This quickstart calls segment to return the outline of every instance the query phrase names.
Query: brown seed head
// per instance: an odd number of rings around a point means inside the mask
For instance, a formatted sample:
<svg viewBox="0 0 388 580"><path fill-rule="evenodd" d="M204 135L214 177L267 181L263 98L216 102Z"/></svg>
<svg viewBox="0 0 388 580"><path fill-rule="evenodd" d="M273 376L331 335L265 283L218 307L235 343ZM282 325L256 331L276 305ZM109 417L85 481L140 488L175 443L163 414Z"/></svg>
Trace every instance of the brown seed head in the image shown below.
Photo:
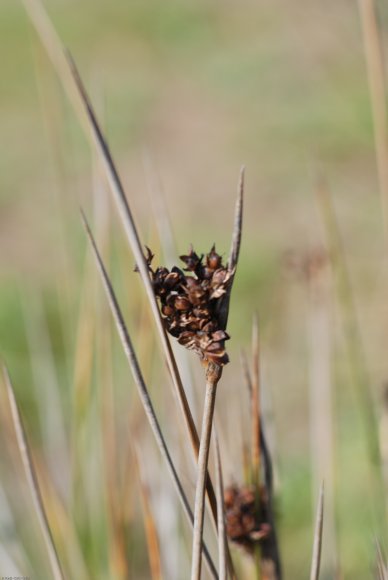
<svg viewBox="0 0 388 580"><path fill-rule="evenodd" d="M266 506L267 502L266 493L261 489L259 493L260 496L258 506L256 502L255 489L250 486L240 486L234 485L225 489L224 496L227 534L231 541L235 543L252 555L256 543L261 541L268 536L271 530L267 520L267 511Z"/></svg>
<svg viewBox="0 0 388 580"><path fill-rule="evenodd" d="M205 361L211 361L221 366L225 365L229 360L224 343L230 336L222 329L218 316L219 299L225 294L233 276L222 263L222 258L213 246L207 256L203 265L203 255L199 256L192 247L187 255L179 256L185 265L184 271L174 266L171 271L162 266L153 270L151 266L153 255L148 248L146 258L153 283L154 291L160 302L161 312L167 331L175 337L187 348L195 351Z"/></svg>

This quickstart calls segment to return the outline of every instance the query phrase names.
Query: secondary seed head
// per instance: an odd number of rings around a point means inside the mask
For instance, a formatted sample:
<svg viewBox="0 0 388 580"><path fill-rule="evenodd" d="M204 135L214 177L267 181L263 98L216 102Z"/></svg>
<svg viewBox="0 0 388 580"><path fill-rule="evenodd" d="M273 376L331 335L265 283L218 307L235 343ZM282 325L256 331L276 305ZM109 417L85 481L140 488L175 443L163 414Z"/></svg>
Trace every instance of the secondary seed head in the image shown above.
<svg viewBox="0 0 388 580"><path fill-rule="evenodd" d="M234 485L224 490L224 496L226 523L226 528L227 534L230 540L252 555L254 547L259 541L265 541L270 533L272 529L268 523L266 511L267 500L266 495L263 489L260 490L260 500L257 505L254 487L250 486L240 486Z"/></svg>

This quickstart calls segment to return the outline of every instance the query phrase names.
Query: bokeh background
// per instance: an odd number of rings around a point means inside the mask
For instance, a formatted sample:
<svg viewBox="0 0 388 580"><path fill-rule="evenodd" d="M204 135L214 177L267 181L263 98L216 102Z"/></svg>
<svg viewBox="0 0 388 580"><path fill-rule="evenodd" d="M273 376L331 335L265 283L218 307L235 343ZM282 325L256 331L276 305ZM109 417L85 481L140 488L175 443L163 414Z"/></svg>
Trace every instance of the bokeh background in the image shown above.
<svg viewBox="0 0 388 580"><path fill-rule="evenodd" d="M371 492L360 408L353 391L335 286L327 265L322 267L324 280L305 273L306 260L325 246L325 233L317 204L318 179L324 174L338 218L380 431L384 421L383 388L388 377L387 356L386 250L377 172L370 99L359 10L356 2L216 0L48 0L44 3L65 46L71 51L101 119L143 239L157 250L156 260L163 261L156 231L149 176L161 191L174 231L177 255L185 253L191 241L199 253L208 251L214 242L225 257L229 249L235 197L241 164L246 166L246 193L243 240L229 323L231 364L226 367L217 404L224 432L225 480L242 478L241 441L250 436L243 417L248 411L248 398L241 371L240 349L250 350L252 314L259 314L262 357L262 394L277 474L279 531L286 578L307 577L310 559L318 470L312 457L311 383L318 363L318 377L327 374L332 400L321 437L331 441L329 485L335 490L322 578L332 578L337 565L340 578L372 578L374 525L370 512ZM0 130L0 339L2 356L9 368L38 461L45 466L65 497L69 476L64 442L74 433L72 407L74 385L83 384L80 427L84 455L98 417L99 364L82 341L84 326L87 340L94 341L97 330L90 321L98 317L97 283L78 212L81 205L90 217L102 212L112 249L112 270L162 416L168 416L168 403L156 388L160 366L151 323L143 312L140 284L132 272L134 263L108 194L102 193L102 209L96 209L96 188L104 189L93 154L49 60L19 1L2 0L0 7L0 49L1 53ZM11 510L1 526L0 574L8 574L12 558L28 563L34 571L44 570L44 549L37 556L27 542L34 528ZM93 528L90 513L78 522L79 542L93 578L112 577L108 555L100 555L106 532L102 518ZM138 399L128 393L128 376L114 331L112 360L116 406L125 405L136 426L140 422ZM131 577L148 577L147 551L141 556L144 537L129 541L132 555ZM10 452L3 451L2 502L8 505L6 489L19 477ZM198 419L202 401L202 379L192 356L195 381L192 397ZM383 51L386 41L388 10L382 1L377 6ZM93 464L80 484L80 498L88 488L88 477L99 469ZM194 476L187 466L186 485L193 491ZM29 494L21 488L27 511ZM168 577L186 577L170 569ZM119 433L126 420L118 417ZM151 495L157 504L158 485ZM89 419L89 402L96 415ZM157 477L148 466L148 478ZM103 323L111 330L108 315Z"/></svg>

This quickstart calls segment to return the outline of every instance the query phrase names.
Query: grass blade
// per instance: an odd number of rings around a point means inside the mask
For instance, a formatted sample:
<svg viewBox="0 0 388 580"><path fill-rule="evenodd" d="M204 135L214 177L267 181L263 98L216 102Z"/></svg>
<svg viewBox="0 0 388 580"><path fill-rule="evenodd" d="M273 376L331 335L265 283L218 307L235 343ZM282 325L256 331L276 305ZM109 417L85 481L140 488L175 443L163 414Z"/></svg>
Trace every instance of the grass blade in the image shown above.
<svg viewBox="0 0 388 580"><path fill-rule="evenodd" d="M47 517L38 481L21 418L9 374L5 366L3 366L3 373L14 427L18 446L26 478L30 491L48 554L54 580L64 580L64 576L62 570Z"/></svg>
<svg viewBox="0 0 388 580"><path fill-rule="evenodd" d="M242 232L243 210L244 191L245 179L245 167L241 166L238 188L238 194L235 209L235 218L232 236L232 240L228 263L228 269L231 271L235 269L237 265L240 251Z"/></svg>
<svg viewBox="0 0 388 580"><path fill-rule="evenodd" d="M319 578L321 555L322 544L323 526L324 504L324 487L323 482L321 485L317 509L315 528L314 536L313 549L311 569L310 576L310 580L318 580Z"/></svg>
<svg viewBox="0 0 388 580"><path fill-rule="evenodd" d="M82 214L83 222L90 242L93 250L99 272L100 273L111 311L114 318L121 342L137 387L142 404L157 444L162 455L167 464L168 469L173 482L183 506L185 513L192 525L194 521L193 514L174 465L165 441L146 386L133 347L124 319L111 283L103 263L91 231L84 215ZM217 572L205 545L203 547L204 555L211 574L215 579L217 576Z"/></svg>

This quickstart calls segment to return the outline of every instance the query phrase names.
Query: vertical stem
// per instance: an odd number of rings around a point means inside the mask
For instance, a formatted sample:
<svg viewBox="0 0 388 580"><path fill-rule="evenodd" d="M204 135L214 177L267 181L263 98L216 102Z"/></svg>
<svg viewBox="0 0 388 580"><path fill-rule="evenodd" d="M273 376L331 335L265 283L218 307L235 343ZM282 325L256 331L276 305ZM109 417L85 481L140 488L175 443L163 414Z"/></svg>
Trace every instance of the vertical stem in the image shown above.
<svg viewBox="0 0 388 580"><path fill-rule="evenodd" d="M259 343L259 332L257 315L253 317L252 334L252 363L253 367L252 378L251 401L251 430L252 428L251 438L252 468L251 480L255 490L255 503L256 511L259 512L260 508L260 366ZM256 543L254 550L255 570L257 580L261 579L261 552L259 543Z"/></svg>
<svg viewBox="0 0 388 580"><path fill-rule="evenodd" d="M218 539L219 565L219 580L226 580L227 576L227 542L225 524L224 502L223 479L220 455L218 440L216 433L216 483L217 495Z"/></svg>
<svg viewBox="0 0 388 580"><path fill-rule="evenodd" d="M257 499L259 496L260 474L260 365L259 342L259 333L257 316L255 316L253 320L252 335L252 350L253 368L252 379L251 402L252 453L252 483L256 489Z"/></svg>
<svg viewBox="0 0 388 580"><path fill-rule="evenodd" d="M316 494L322 481L325 481L325 514L326 548L324 566L333 574L337 567L337 550L334 499L334 445L331 358L331 332L329 271L325 258L323 262L319 262L319 255L311 255L308 272L309 308L309 330L308 340L310 351L310 371L309 375L311 463L313 479L312 496L314 500L314 510L316 503Z"/></svg>
<svg viewBox="0 0 388 580"><path fill-rule="evenodd" d="M210 361L208 364L206 375L206 390L199 452L194 512L194 530L193 535L192 558L191 580L200 580L201 572L203 525L204 521L204 509L205 491L208 459L213 419L215 405L217 386L223 368Z"/></svg>

